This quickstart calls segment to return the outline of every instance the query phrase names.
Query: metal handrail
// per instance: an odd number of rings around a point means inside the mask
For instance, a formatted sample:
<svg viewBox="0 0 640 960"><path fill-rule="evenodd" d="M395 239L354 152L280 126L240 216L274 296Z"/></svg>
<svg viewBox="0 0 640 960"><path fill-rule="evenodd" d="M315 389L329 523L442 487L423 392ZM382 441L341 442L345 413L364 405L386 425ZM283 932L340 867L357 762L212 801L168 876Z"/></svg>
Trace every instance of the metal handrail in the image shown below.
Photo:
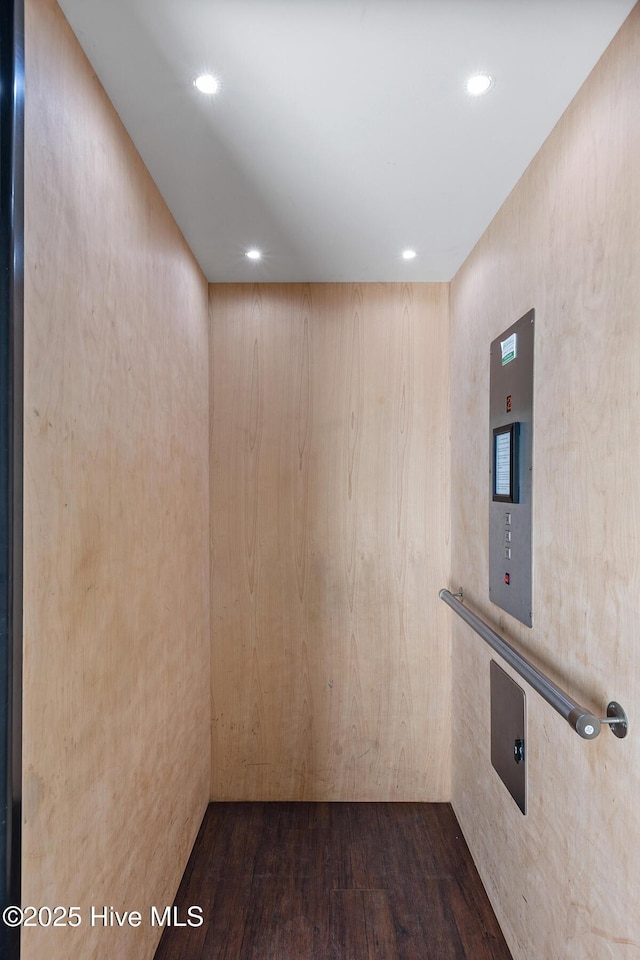
<svg viewBox="0 0 640 960"><path fill-rule="evenodd" d="M450 607L529 684L557 711L583 739L595 739L600 733L602 724L608 724L617 737L624 738L628 731L628 721L624 711L620 705L613 701L608 705L606 718L598 718L568 695L474 613L462 604L463 591L453 595L448 589L441 589L438 596Z"/></svg>

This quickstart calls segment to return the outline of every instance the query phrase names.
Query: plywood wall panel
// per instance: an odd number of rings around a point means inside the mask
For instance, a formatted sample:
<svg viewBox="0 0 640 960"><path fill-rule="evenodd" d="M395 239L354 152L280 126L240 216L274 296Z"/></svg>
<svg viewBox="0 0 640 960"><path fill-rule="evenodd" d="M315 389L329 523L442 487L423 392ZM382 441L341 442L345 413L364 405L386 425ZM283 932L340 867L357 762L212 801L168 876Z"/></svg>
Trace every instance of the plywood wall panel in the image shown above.
<svg viewBox="0 0 640 960"><path fill-rule="evenodd" d="M449 789L449 625L437 602L437 592L448 567L447 473L448 469L448 291L445 285L316 284L312 285L217 285L210 288L211 338L212 681L213 697L212 796L216 799L445 799Z"/></svg>
<svg viewBox="0 0 640 960"><path fill-rule="evenodd" d="M464 584L469 604L498 626L577 699L603 716L610 698L621 701L631 717L631 735L622 742L605 729L598 740L585 743L530 689L527 696L529 785L527 817L523 818L491 767L489 753L489 652L462 622L453 624L454 689L459 709L453 768L453 795L456 810L516 960L534 957L593 960L640 956L640 872L640 746L634 720L640 713L640 664L637 639L640 572L640 462L638 445L640 348L638 309L640 292L640 129L637 100L640 87L640 7L636 8L452 284L452 392L462 409L452 440L452 585ZM489 345L492 339L530 308L536 308L534 467L534 628L529 631L488 602L487 523Z"/></svg>
<svg viewBox="0 0 640 960"><path fill-rule="evenodd" d="M149 926L148 906L171 903L209 794L208 443L207 284L54 0L27 0L25 344L24 799L23 903L79 906L84 920L78 929L25 929L22 950L25 960L120 957L135 960L152 957L161 930ZM143 912L141 929L90 927L90 904Z"/></svg>

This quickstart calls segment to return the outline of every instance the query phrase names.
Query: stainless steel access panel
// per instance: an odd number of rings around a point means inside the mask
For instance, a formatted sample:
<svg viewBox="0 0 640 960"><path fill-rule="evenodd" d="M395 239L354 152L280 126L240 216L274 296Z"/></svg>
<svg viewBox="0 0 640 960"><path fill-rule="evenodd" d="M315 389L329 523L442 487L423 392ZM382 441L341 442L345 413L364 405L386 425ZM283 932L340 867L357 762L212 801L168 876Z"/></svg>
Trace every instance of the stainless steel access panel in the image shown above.
<svg viewBox="0 0 640 960"><path fill-rule="evenodd" d="M491 763L523 814L526 814L526 745L525 722L525 694L523 689L492 659L490 665L491 739Z"/></svg>
<svg viewBox="0 0 640 960"><path fill-rule="evenodd" d="M490 482L489 497L489 594L491 601L525 625L532 626L532 520L533 430L533 375L535 312L533 308L492 342L490 354L490 420L489 443Z"/></svg>

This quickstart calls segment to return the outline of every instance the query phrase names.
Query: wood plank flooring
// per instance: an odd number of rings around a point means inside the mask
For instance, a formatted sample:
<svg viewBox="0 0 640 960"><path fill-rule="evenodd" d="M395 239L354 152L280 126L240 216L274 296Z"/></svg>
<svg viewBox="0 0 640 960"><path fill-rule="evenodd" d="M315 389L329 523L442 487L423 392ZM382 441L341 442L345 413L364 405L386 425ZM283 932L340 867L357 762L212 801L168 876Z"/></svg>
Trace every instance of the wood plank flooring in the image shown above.
<svg viewBox="0 0 640 960"><path fill-rule="evenodd" d="M512 960L450 805L408 803L216 803L209 806L176 899L181 921L186 920L188 907L196 905L203 909L203 926L166 928L155 960Z"/></svg>

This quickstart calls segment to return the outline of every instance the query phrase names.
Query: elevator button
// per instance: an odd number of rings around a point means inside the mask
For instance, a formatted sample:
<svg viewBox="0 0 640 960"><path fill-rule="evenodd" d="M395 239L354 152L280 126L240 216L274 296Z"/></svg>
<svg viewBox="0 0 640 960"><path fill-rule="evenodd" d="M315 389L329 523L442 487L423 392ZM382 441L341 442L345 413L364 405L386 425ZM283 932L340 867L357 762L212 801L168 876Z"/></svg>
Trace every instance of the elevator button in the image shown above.
<svg viewBox="0 0 640 960"><path fill-rule="evenodd" d="M506 543L510 543L512 539L512 536L511 531L505 531L505 541Z"/></svg>
<svg viewBox="0 0 640 960"><path fill-rule="evenodd" d="M511 559L511 549L508 547L506 547L504 553L505 558L507 559Z"/></svg>
<svg viewBox="0 0 640 960"><path fill-rule="evenodd" d="M512 516L510 512L506 512L508 513L505 513L505 524L507 525L511 525L512 520Z"/></svg>

